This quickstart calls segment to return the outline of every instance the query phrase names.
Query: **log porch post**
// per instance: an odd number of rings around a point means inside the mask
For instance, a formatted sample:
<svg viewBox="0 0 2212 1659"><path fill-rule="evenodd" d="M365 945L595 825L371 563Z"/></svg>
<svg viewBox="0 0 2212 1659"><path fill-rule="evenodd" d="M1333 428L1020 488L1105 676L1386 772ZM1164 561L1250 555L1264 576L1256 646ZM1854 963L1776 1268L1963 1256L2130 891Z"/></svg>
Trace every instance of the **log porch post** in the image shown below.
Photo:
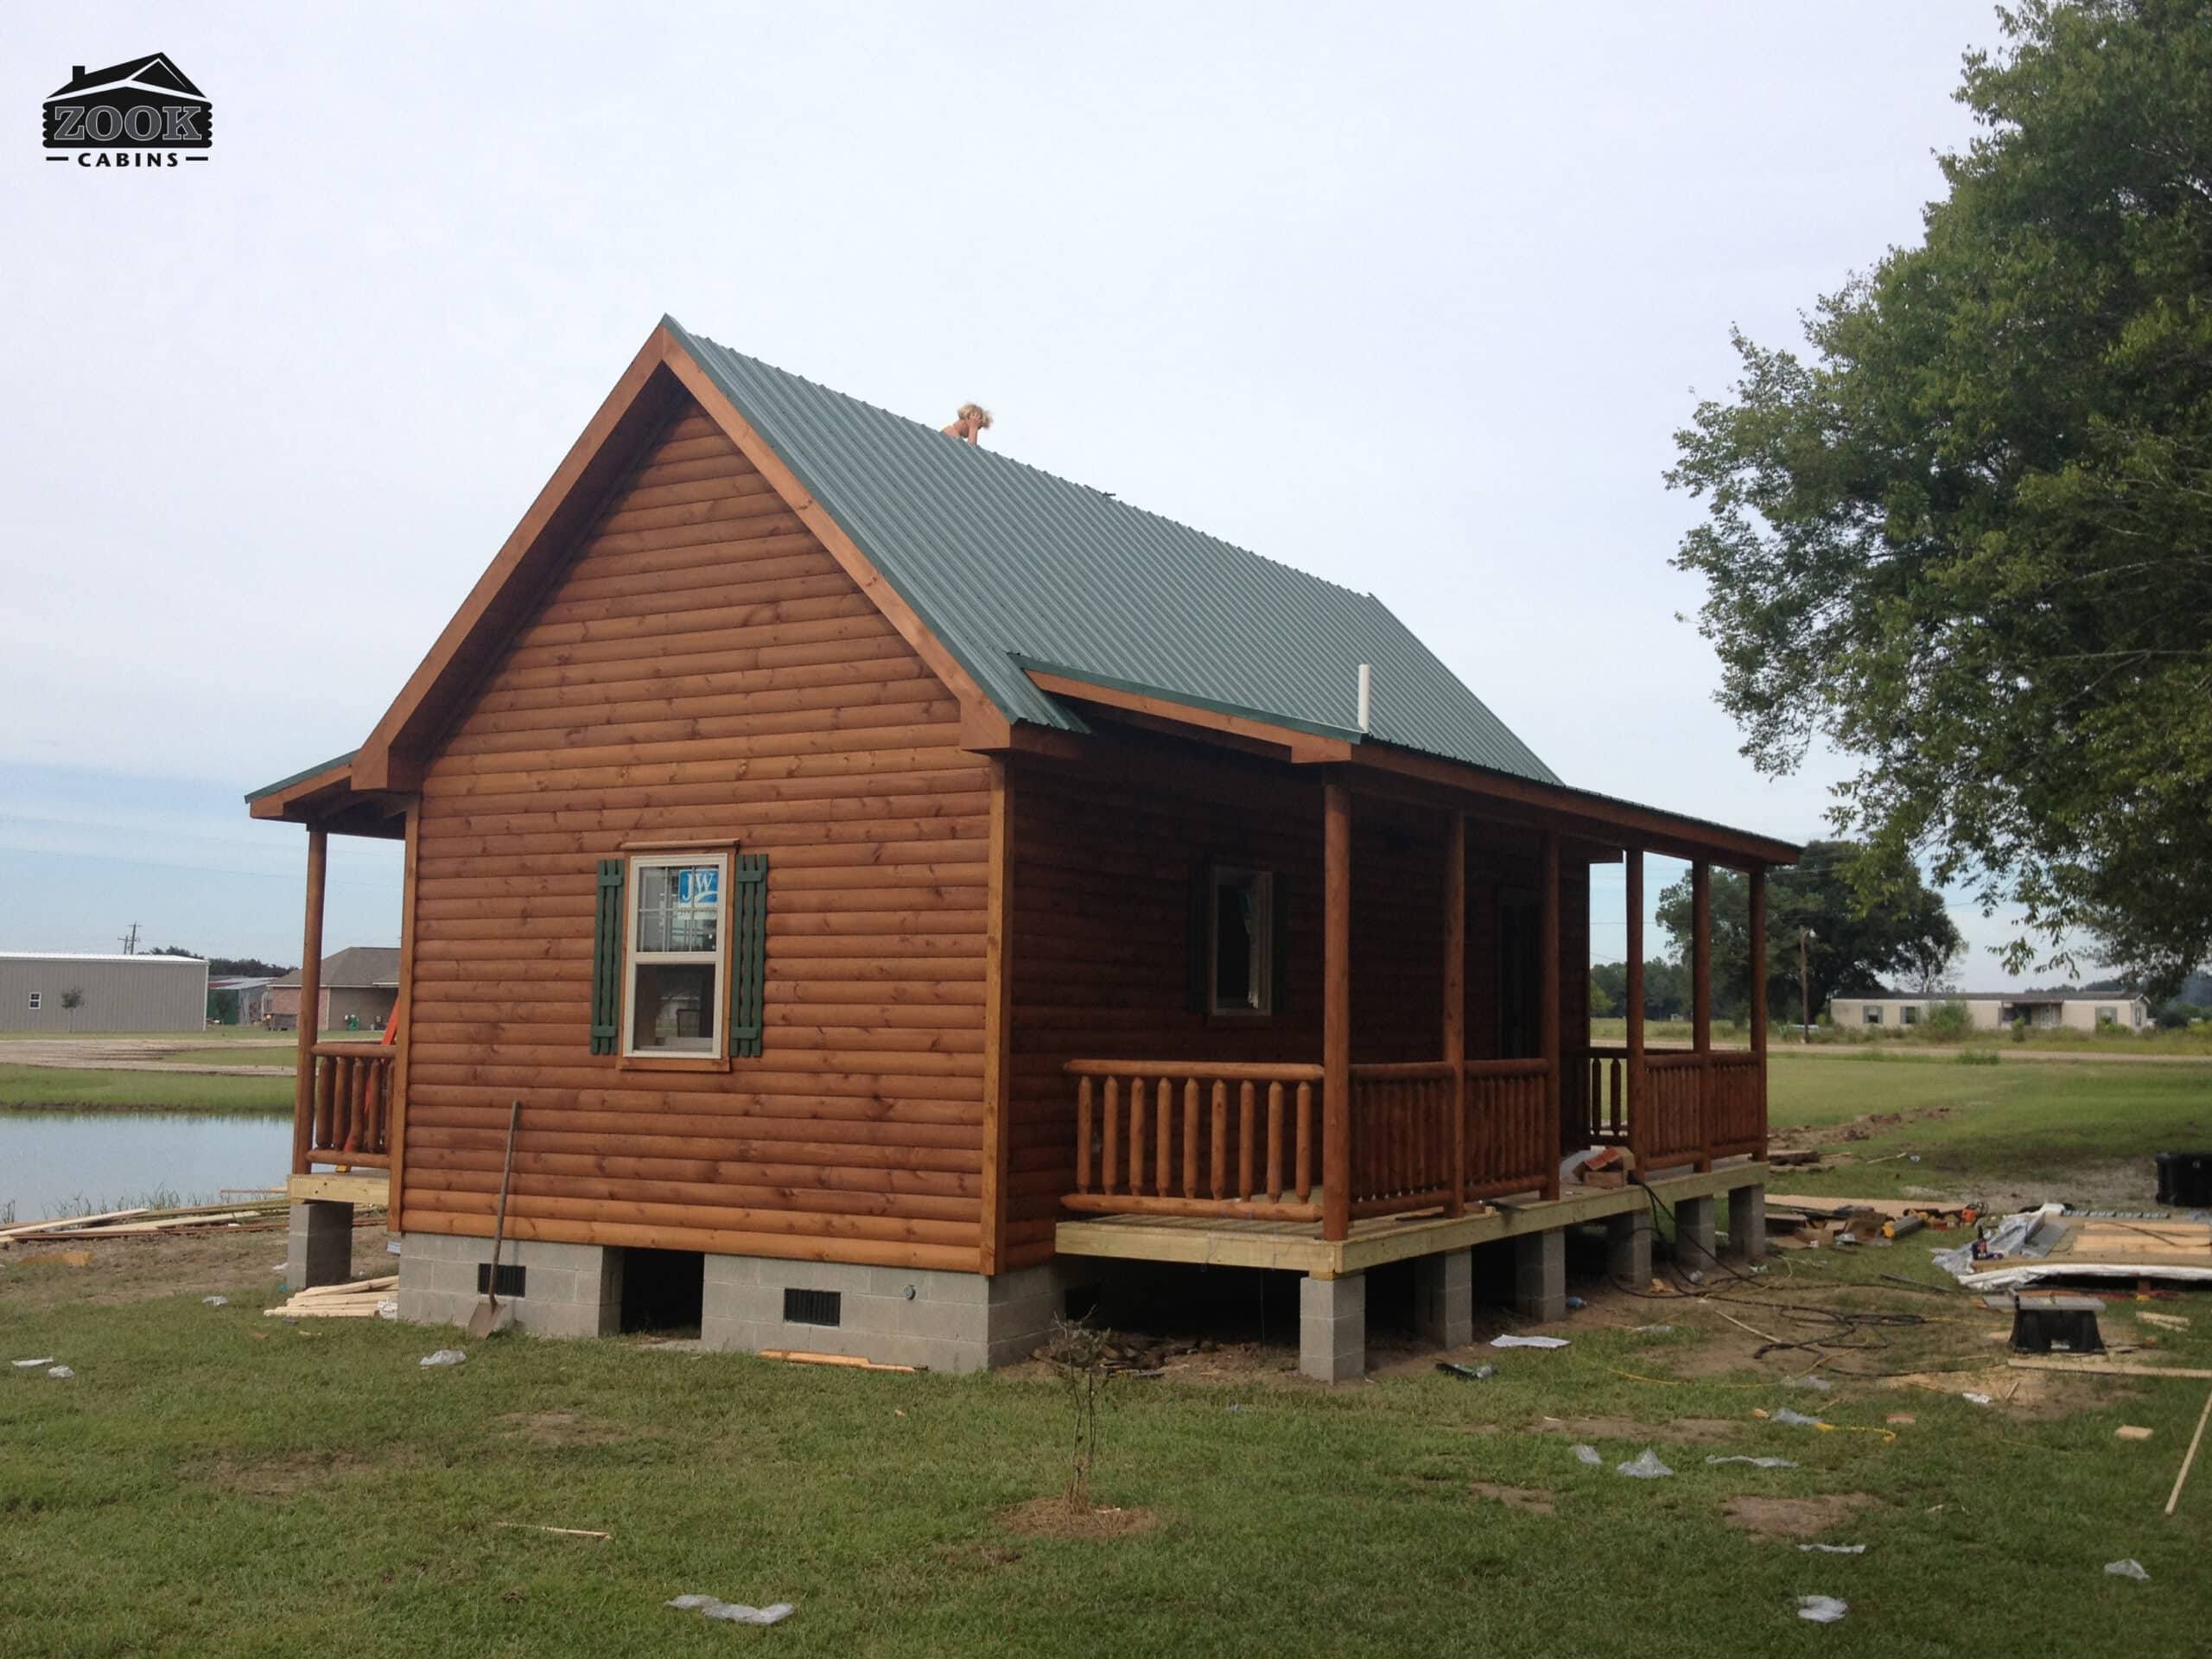
<svg viewBox="0 0 2212 1659"><path fill-rule="evenodd" d="M1350 1003L1351 813L1349 790L1343 783L1332 780L1324 785L1325 864L1323 1078L1323 1236L1335 1242L1349 1236L1351 1165L1350 1138Z"/></svg>
<svg viewBox="0 0 2212 1659"><path fill-rule="evenodd" d="M1639 1180L1643 1176L1645 1021L1645 989L1643 929L1644 893L1643 852L1640 847L1624 849L1625 919L1625 1058L1624 1083L1630 1158Z"/></svg>
<svg viewBox="0 0 2212 1659"><path fill-rule="evenodd" d="M1764 864L1753 864L1748 873L1748 927L1750 1046L1755 1058L1760 1142L1754 1157L1762 1161L1766 1159L1767 1062L1768 1033L1767 917L1766 869Z"/></svg>
<svg viewBox="0 0 2212 1659"><path fill-rule="evenodd" d="M1702 1171L1712 1168L1711 976L1711 865L1702 859L1693 862L1693 1045L1697 1056L1697 1123L1700 1154L1697 1166Z"/></svg>
<svg viewBox="0 0 2212 1659"><path fill-rule="evenodd" d="M308 1167L315 1058L312 1052L317 1035L327 862L327 831L320 823L309 826L299 1017L297 1033L292 1173L307 1173Z"/></svg>
<svg viewBox="0 0 2212 1659"><path fill-rule="evenodd" d="M1547 1067L1548 1116L1553 1128L1548 1140L1552 1149L1543 1188L1545 1198L1555 1200L1560 1196L1558 1150L1561 1141L1562 1064L1560 1024L1560 847L1557 827L1548 825L1543 831L1541 910L1540 933L1540 1046Z"/></svg>
<svg viewBox="0 0 2212 1659"><path fill-rule="evenodd" d="M1451 1127L1448 1139L1452 1179L1446 1212L1453 1217L1465 1213L1467 1085L1465 1072L1465 815L1457 811L1448 814L1446 839L1442 1033L1444 1058L1451 1069Z"/></svg>

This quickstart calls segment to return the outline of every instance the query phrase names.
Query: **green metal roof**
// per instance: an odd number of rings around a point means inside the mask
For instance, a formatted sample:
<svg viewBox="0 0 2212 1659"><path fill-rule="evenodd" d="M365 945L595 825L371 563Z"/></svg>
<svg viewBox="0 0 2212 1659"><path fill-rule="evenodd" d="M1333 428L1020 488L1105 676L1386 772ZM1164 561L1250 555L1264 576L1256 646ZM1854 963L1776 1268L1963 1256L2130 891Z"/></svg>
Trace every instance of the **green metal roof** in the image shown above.
<svg viewBox="0 0 2212 1659"><path fill-rule="evenodd" d="M278 791L352 760L358 753L358 749L350 751L249 792L244 798L249 802Z"/></svg>
<svg viewBox="0 0 2212 1659"><path fill-rule="evenodd" d="M671 317L664 324L1008 719L1058 729L1084 730L1079 716L1028 680L1027 669L1046 670L1357 740L1357 667L1372 665L1370 734L1375 740L1550 784L1558 777L1379 601L802 378L687 332Z"/></svg>

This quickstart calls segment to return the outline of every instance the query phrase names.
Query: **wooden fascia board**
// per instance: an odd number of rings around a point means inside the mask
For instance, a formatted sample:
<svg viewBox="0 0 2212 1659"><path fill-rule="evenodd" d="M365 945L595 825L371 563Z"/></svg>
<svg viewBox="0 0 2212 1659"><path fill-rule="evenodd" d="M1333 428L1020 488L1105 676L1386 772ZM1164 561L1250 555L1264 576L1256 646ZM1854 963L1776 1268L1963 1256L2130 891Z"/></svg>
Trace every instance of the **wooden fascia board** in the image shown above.
<svg viewBox="0 0 2212 1659"><path fill-rule="evenodd" d="M1046 694L1131 713L1183 728L1242 741L1239 747L1258 744L1293 762L1303 764L1337 762L1352 759L1356 748L1350 742L1287 726L1046 671L1027 670L1027 678Z"/></svg>
<svg viewBox="0 0 2212 1659"><path fill-rule="evenodd" d="M257 795L249 799L249 816L253 818L276 821L296 820L295 809L302 802L331 791L350 789L353 762L347 760L325 769L280 789Z"/></svg>
<svg viewBox="0 0 2212 1659"><path fill-rule="evenodd" d="M1190 735L1230 741L1248 749L1256 744L1296 765L1348 763L1376 779L1399 779L1427 785L1478 811L1486 805L1508 809L1500 815L1521 823L1552 822L1580 838L1605 845L1636 845L1669 855L1745 865L1794 863L1801 849L1788 842L1685 819L1653 809L1610 802L1560 786L1511 778L1446 760L1374 743L1334 739L1274 723L1040 670L1030 670L1028 678L1046 693L1145 717L1147 723L1169 725Z"/></svg>
<svg viewBox="0 0 2212 1659"><path fill-rule="evenodd" d="M463 681L474 682L468 660L473 650L503 638L520 620L520 612L538 593L541 557L560 550L558 532L577 513L595 509L613 473L627 466L637 442L658 428L671 410L648 393L664 365L664 331L656 327L354 758L356 788L410 788L418 784L423 753L443 725L448 705Z"/></svg>
<svg viewBox="0 0 2212 1659"><path fill-rule="evenodd" d="M989 727L986 710L1004 725L1006 718L915 610L897 591L826 507L818 501L683 345L663 327L655 335L663 360L683 387L717 424L922 660L961 702L964 721L976 716Z"/></svg>

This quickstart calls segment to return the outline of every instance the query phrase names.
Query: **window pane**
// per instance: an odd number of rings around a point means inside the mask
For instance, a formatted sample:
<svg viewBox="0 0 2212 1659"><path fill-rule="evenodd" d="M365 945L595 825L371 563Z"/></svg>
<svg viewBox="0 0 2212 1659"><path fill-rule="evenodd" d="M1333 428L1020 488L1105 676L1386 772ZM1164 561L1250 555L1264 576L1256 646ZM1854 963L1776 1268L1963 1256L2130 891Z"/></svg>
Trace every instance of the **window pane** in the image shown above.
<svg viewBox="0 0 2212 1659"><path fill-rule="evenodd" d="M1259 949L1256 884L1249 877L1223 877L1216 887L1214 1003L1217 1008L1251 1008L1258 1007L1257 953Z"/></svg>
<svg viewBox="0 0 2212 1659"><path fill-rule="evenodd" d="M645 865L638 868L638 931L635 948L641 952L696 952L712 954L718 950L719 866L710 864L696 866Z"/></svg>
<svg viewBox="0 0 2212 1659"><path fill-rule="evenodd" d="M656 1048L712 1052L715 1046L718 1027L717 970L713 965L640 964L635 968L633 1046L639 1051Z"/></svg>

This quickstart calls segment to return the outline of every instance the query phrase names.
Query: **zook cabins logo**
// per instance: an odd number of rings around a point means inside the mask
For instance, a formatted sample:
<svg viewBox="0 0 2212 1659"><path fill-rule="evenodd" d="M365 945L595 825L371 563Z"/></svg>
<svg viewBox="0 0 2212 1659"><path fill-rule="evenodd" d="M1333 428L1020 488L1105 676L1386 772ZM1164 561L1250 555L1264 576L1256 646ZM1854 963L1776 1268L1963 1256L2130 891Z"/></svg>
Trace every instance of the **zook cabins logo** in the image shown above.
<svg viewBox="0 0 2212 1659"><path fill-rule="evenodd" d="M82 66L73 67L69 82L44 102L44 145L50 161L73 161L81 167L175 167L181 160L205 161L211 144L212 104L165 54L156 54L90 73Z"/></svg>

